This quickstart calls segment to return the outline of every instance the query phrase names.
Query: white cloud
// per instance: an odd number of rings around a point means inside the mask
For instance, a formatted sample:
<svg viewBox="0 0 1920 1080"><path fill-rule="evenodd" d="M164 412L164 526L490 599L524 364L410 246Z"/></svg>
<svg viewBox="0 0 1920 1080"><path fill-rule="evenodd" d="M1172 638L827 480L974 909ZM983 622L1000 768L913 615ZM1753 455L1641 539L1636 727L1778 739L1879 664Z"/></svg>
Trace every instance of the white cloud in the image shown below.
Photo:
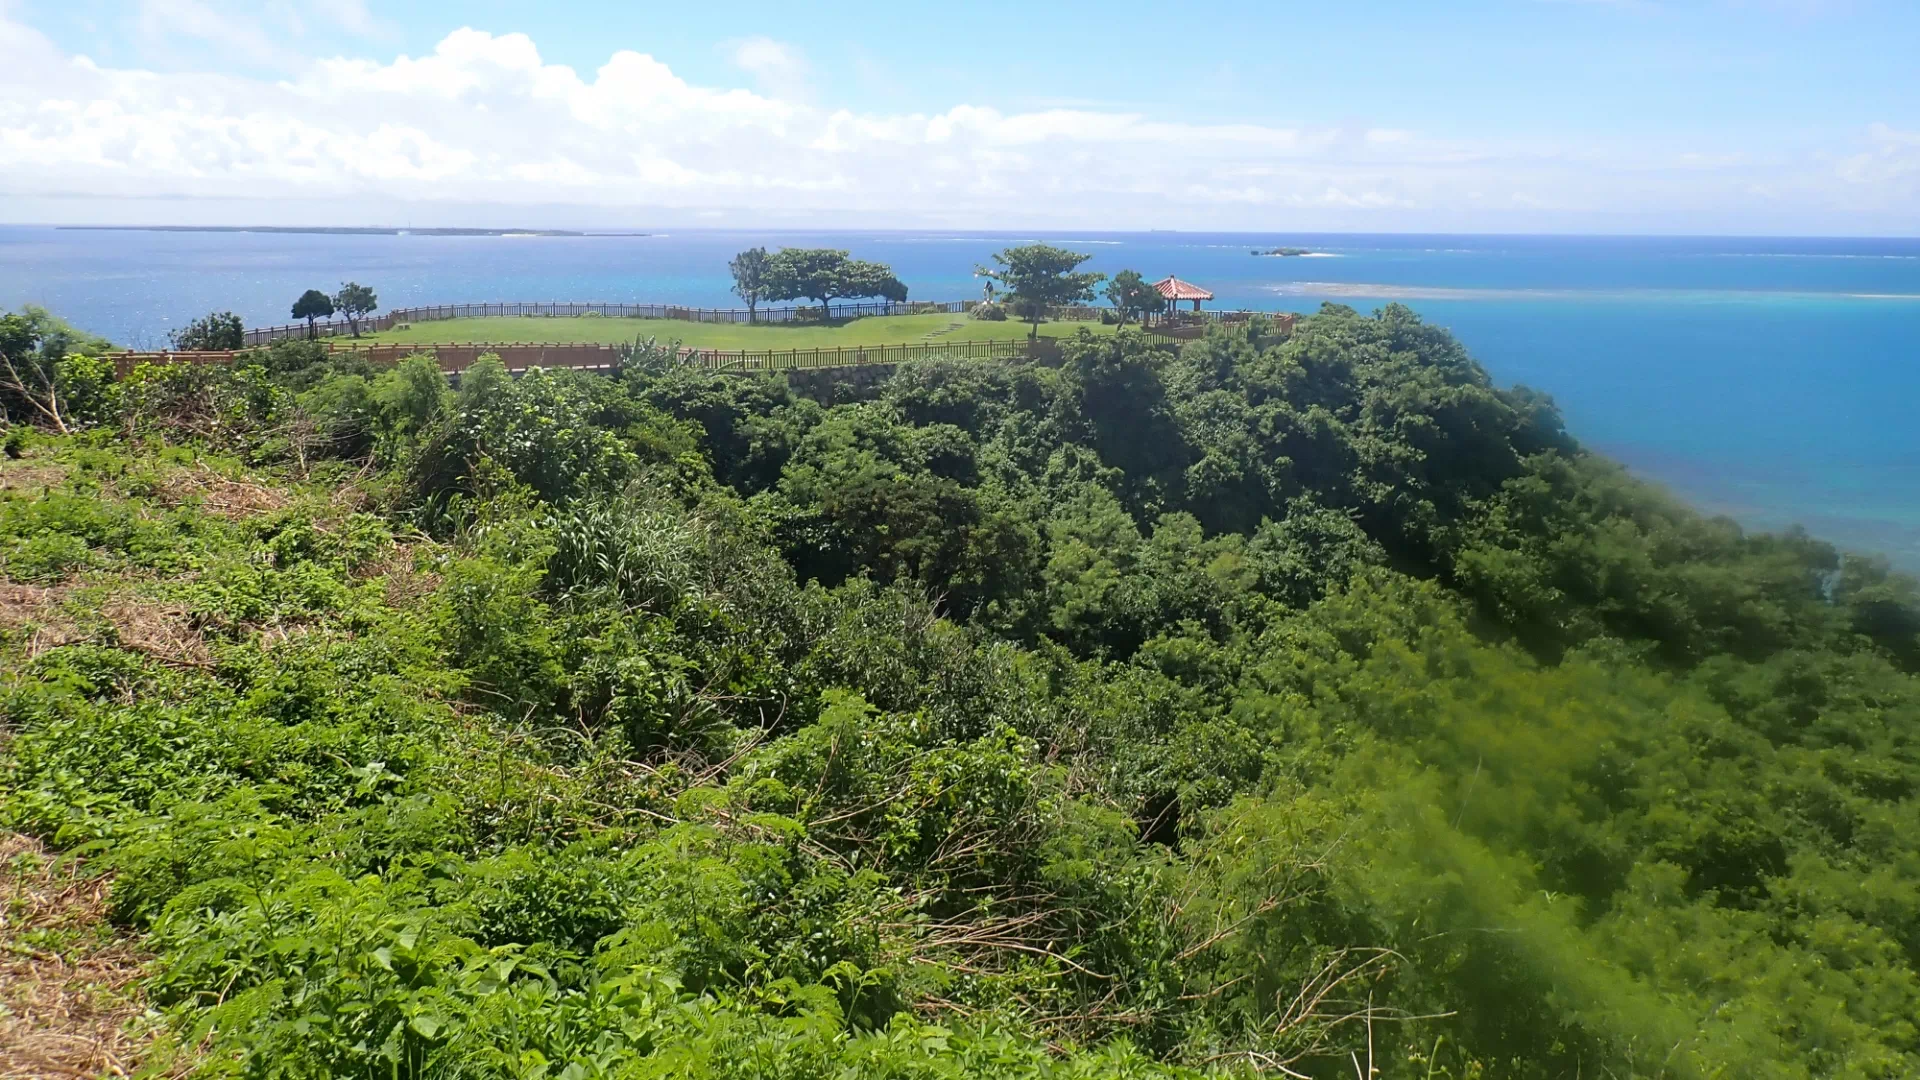
<svg viewBox="0 0 1920 1080"><path fill-rule="evenodd" d="M876 224L931 220L968 225L1038 221L1106 227L1205 225L1296 227L1305 220L1364 226L1390 215L1444 216L1494 204L1483 192L1529 191L1572 213L1751 205L1757 217L1768 209L1752 164L1705 152L1679 162L1670 154L1449 142L1388 126L1349 128L1162 120L1134 112L1068 107L1013 112L965 102L935 113L834 110L772 87L805 78L805 61L784 44L761 38L734 44L732 56L762 89L694 86L652 55L620 50L592 73L546 62L529 36L458 29L425 55L383 62L340 58L290 64L283 78L111 68L62 52L41 34L0 16L0 196L201 197L681 210L743 210L770 216L831 212ZM1788 198L1860 201L1862 187L1911 188L1916 147L1893 129L1876 129L1867 152L1804 170L1809 179L1779 186ZM230 33L239 48L253 31L194 22L215 0L142 0L206 34Z"/></svg>
<svg viewBox="0 0 1920 1080"><path fill-rule="evenodd" d="M733 43L730 57L736 67L752 76L763 92L786 99L804 100L812 96L809 82L810 68L804 57L795 46L763 36L755 36Z"/></svg>
<svg viewBox="0 0 1920 1080"><path fill-rule="evenodd" d="M385 37L391 35L392 29L388 24L372 15L363 0L329 0L324 5L314 4L317 16L322 14L347 33L363 37Z"/></svg>
<svg viewBox="0 0 1920 1080"><path fill-rule="evenodd" d="M301 47L308 41L340 38L385 39L395 35L394 26L372 15L364 0L137 0L129 5L125 28L136 54L149 62L164 62L168 68L182 70L210 64L217 70L284 70L302 67L307 62Z"/></svg>
<svg viewBox="0 0 1920 1080"><path fill-rule="evenodd" d="M1839 162L1838 175L1851 184L1906 192L1910 196L1920 193L1920 132L1903 131L1883 123L1874 123L1868 129L1870 149L1843 159Z"/></svg>
<svg viewBox="0 0 1920 1080"><path fill-rule="evenodd" d="M150 42L172 36L199 39L221 49L256 58L277 58L285 55L283 44L256 20L237 13L220 11L201 0L139 0L135 18L139 40Z"/></svg>

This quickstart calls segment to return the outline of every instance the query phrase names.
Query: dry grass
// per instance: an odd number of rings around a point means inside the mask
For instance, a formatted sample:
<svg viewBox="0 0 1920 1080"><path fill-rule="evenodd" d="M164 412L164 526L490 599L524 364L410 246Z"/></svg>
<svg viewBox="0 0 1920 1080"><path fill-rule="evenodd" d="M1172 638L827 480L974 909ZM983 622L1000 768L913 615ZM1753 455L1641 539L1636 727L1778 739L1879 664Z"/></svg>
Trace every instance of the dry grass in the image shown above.
<svg viewBox="0 0 1920 1080"><path fill-rule="evenodd" d="M47 588L0 581L0 628L31 631L23 652L27 658L35 657L50 649L86 639L87 635L64 608L70 590L59 586Z"/></svg>
<svg viewBox="0 0 1920 1080"><path fill-rule="evenodd" d="M83 875L73 864L57 865L41 845L17 834L0 833L0 1078L64 1078L130 1074L146 1055L159 1028L143 1005L136 985L145 959L124 936L114 933L105 921L107 882Z"/></svg>
<svg viewBox="0 0 1920 1080"><path fill-rule="evenodd" d="M185 606L160 602L132 595L116 595L101 605L100 614L113 626L118 643L123 647L140 652L163 663L178 667L208 667L213 660L204 638L192 625L190 615Z"/></svg>
<svg viewBox="0 0 1920 1080"><path fill-rule="evenodd" d="M92 641L112 644L141 653L157 661L177 667L209 667L212 658L203 635L193 628L188 611L181 605L159 601L133 593L115 593L98 602L97 618L81 617L86 605L76 601L73 586L40 587L0 581L0 628L29 631L21 656L29 660L59 646ZM91 603L98 593L87 593L80 598ZM111 627L111 637L102 641L102 630Z"/></svg>
<svg viewBox="0 0 1920 1080"><path fill-rule="evenodd" d="M156 501L168 507L192 504L223 517L238 520L282 509L292 500L284 489L232 479L201 465L196 468L170 471L155 491Z"/></svg>
<svg viewBox="0 0 1920 1080"><path fill-rule="evenodd" d="M19 461L8 461L0 471L0 492L15 492L25 495L37 495L63 487L69 471L66 465L27 460Z"/></svg>

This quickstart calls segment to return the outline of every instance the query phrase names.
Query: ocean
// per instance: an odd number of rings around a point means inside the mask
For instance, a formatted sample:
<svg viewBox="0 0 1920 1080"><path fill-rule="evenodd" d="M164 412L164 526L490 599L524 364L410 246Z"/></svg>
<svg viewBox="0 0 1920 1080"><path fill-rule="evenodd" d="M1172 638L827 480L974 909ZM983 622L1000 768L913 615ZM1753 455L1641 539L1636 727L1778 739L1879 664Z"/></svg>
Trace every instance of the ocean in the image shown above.
<svg viewBox="0 0 1920 1080"><path fill-rule="evenodd" d="M457 237L93 231L0 226L0 308L36 302L125 346L161 347L169 329L210 310L236 310L252 325L288 322L291 301L308 287L330 291L349 278L373 286L384 306L507 300L578 300L730 306L726 260L745 246L833 246L891 264L916 299L949 300L980 295L973 268L1007 245L1041 239L1091 253L1091 269L1178 275L1216 292L1215 306L1310 312L1326 301L1370 310L1398 299L1454 332L1502 385L1524 383L1552 394L1576 437L1702 508L1766 530L1797 524L1848 549L1884 554L1907 569L1920 567L1920 239L1683 238L1154 233L673 231L654 235ZM1256 257L1250 252L1282 246L1311 249L1313 257Z"/></svg>

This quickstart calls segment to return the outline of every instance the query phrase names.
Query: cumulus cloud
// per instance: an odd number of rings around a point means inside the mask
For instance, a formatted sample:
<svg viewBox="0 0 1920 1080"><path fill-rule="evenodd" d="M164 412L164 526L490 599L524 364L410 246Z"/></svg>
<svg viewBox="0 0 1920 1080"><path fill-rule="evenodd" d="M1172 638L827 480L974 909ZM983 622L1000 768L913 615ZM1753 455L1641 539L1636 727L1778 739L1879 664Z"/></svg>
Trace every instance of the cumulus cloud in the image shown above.
<svg viewBox="0 0 1920 1080"><path fill-rule="evenodd" d="M1329 190L1333 201L1407 198L1386 163L1340 162L1327 157L1339 133L1241 124L1181 124L1129 114L1063 109L1013 113L964 104L939 113L871 113L817 107L770 93L692 85L651 55L621 50L590 75L544 61L530 37L463 29L450 34L428 55L383 62L337 58L313 62L289 80L269 82L228 75L177 75L111 68L56 53L45 39L18 24L6 25L8 51L30 59L0 79L0 179L17 186L59 170L64 184L109 195L136 189L178 194L296 192L334 196L367 189L390 196L523 202L568 199L603 205L708 204L906 208L946 201L965 205L1029 192L1064 202L1204 191L1218 170L1248 163L1316 162L1317 182L1308 186L1238 188L1221 196L1235 202L1297 203L1303 191ZM737 62L771 83L796 77L805 67L784 45L758 38L738 45ZM154 0L189 7L198 0Z"/></svg>
<svg viewBox="0 0 1920 1080"><path fill-rule="evenodd" d="M652 55L622 49L591 73L547 62L528 36L458 29L425 55L384 61L338 58L301 63L282 79L109 67L62 52L41 34L0 15L0 194L393 200L615 208L748 208L762 213L840 211L874 222L1043 220L1120 227L1155 224L1294 225L1304 210L1364 215L1494 205L1482 192L1512 190L1560 207L1600 207L1630 188L1579 157L1547 148L1507 149L1438 142L1407 130L1167 121L1129 112L1074 107L1008 112L984 105L958 104L933 114L821 108L801 96L805 59L778 41L736 42L731 56L760 89L694 85ZM1713 171L1693 167L1694 187L1662 192L1644 175L1635 196L1704 201L1721 198ZM206 0L148 0L188 13Z"/></svg>

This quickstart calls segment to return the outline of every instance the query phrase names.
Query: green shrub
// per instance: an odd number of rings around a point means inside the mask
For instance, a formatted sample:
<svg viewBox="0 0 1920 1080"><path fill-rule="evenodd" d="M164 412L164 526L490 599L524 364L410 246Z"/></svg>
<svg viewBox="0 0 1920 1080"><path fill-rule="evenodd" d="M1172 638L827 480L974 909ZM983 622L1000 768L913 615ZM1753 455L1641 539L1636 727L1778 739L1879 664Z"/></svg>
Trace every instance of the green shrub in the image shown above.
<svg viewBox="0 0 1920 1080"><path fill-rule="evenodd" d="M63 533L44 533L22 543L7 553L5 564L7 575L11 580L28 583L49 584L59 581L75 570L86 566L90 559L90 551L84 539Z"/></svg>
<svg viewBox="0 0 1920 1080"><path fill-rule="evenodd" d="M108 423L117 418L119 409L119 391L114 379L114 367L110 360L83 355L67 355L59 361L56 368L56 382L62 399L65 416L71 424L84 427Z"/></svg>

